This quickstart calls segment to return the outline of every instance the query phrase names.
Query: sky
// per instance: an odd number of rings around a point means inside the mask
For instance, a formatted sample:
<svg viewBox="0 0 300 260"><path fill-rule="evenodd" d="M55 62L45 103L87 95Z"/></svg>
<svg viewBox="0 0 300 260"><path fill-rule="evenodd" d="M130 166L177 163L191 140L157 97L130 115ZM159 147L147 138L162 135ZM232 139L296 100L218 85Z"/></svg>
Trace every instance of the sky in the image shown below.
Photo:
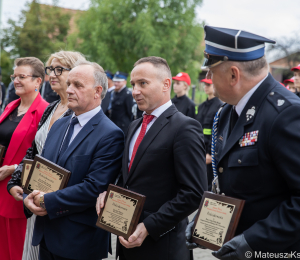
<svg viewBox="0 0 300 260"><path fill-rule="evenodd" d="M276 39L284 37L289 37L297 32L300 33L300 1L298 0L241 0L203 0L202 6L197 9L197 16L199 21L203 21L207 24L213 26L230 28L244 30L272 39ZM2 27L4 26L9 18L16 20L20 14L20 12L24 7L27 0L0 0L0 3L2 1ZM79 9L86 10L89 6L90 0L60 0L59 5L66 8ZM52 4L52 0L41 0L41 3Z"/></svg>

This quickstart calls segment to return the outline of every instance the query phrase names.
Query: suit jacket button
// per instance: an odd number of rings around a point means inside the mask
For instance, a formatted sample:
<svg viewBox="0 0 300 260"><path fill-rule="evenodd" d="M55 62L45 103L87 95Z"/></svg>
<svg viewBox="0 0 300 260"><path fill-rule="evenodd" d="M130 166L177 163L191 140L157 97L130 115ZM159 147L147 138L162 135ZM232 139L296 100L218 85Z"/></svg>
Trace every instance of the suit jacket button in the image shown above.
<svg viewBox="0 0 300 260"><path fill-rule="evenodd" d="M238 163L241 164L243 162L239 159L238 158Z"/></svg>
<svg viewBox="0 0 300 260"><path fill-rule="evenodd" d="M216 155L219 153L215 152L215 156Z"/></svg>
<svg viewBox="0 0 300 260"><path fill-rule="evenodd" d="M274 94L274 92L272 92L271 91L270 96L273 96Z"/></svg>
<svg viewBox="0 0 300 260"><path fill-rule="evenodd" d="M221 166L219 169L219 173L223 173L223 168Z"/></svg>

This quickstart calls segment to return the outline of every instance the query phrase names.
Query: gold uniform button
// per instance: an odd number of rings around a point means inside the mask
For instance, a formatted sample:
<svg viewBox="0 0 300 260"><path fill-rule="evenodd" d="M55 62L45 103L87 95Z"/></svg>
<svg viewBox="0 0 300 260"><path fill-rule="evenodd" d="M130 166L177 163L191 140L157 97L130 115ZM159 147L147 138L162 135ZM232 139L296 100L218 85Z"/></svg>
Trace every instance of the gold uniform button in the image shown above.
<svg viewBox="0 0 300 260"><path fill-rule="evenodd" d="M239 159L238 158L238 163L241 164L243 162Z"/></svg>
<svg viewBox="0 0 300 260"><path fill-rule="evenodd" d="M219 173L223 173L223 168L221 166L219 169Z"/></svg>

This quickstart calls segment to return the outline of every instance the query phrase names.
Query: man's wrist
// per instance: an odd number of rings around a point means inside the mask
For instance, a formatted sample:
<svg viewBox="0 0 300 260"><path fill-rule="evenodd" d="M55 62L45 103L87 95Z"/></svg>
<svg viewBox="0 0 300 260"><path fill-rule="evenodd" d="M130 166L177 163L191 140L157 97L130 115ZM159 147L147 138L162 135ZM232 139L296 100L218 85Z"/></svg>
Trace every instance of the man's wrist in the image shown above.
<svg viewBox="0 0 300 260"><path fill-rule="evenodd" d="M39 199L40 205L40 207L44 209L46 209L44 199L44 194L40 195L40 201Z"/></svg>

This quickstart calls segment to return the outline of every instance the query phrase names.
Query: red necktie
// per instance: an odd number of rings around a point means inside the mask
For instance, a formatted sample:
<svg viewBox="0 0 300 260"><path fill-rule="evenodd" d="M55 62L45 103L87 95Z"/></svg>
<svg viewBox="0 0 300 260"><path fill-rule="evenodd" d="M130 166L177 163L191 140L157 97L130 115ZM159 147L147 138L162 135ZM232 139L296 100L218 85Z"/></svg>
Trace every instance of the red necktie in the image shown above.
<svg viewBox="0 0 300 260"><path fill-rule="evenodd" d="M128 170L129 173L131 167L136 154L138 148L141 142L144 137L146 132L147 126L152 120L155 117L152 115L146 115L146 113L143 117L143 120L141 130L135 143L131 158L130 164Z"/></svg>

